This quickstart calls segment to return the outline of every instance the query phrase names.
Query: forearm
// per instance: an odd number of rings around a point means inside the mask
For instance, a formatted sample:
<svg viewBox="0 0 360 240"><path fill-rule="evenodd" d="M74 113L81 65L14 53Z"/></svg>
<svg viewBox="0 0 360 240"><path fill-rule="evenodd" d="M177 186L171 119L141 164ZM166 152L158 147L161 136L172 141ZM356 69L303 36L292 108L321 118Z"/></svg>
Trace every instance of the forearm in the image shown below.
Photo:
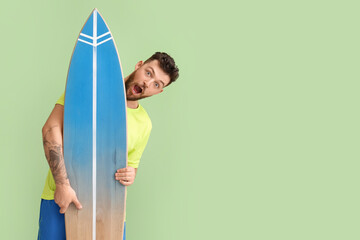
<svg viewBox="0 0 360 240"><path fill-rule="evenodd" d="M57 125L51 126L47 126L45 125L43 129L43 142L44 152L50 168L56 184L68 184L69 182L65 166L63 154L62 135L62 131L61 127Z"/></svg>

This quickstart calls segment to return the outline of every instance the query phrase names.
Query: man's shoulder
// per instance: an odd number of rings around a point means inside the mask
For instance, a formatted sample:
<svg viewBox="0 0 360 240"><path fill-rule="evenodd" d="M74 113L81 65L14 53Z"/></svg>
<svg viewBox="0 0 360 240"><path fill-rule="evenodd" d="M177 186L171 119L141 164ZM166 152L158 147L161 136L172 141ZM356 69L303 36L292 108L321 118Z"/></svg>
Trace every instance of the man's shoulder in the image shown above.
<svg viewBox="0 0 360 240"><path fill-rule="evenodd" d="M139 108L141 112L142 115L143 113L144 117L145 117L149 119L150 120L151 120L147 112L143 106L139 104Z"/></svg>
<svg viewBox="0 0 360 240"><path fill-rule="evenodd" d="M127 108L128 109L127 113L129 118L135 120L139 123L145 124L149 126L151 129L152 125L151 119L144 107L139 104L138 108L135 109Z"/></svg>
<svg viewBox="0 0 360 240"><path fill-rule="evenodd" d="M139 109L140 107L142 118L143 116L144 122L145 120L150 127L151 129L152 125L151 119L149 115L145 109L144 107L139 104Z"/></svg>

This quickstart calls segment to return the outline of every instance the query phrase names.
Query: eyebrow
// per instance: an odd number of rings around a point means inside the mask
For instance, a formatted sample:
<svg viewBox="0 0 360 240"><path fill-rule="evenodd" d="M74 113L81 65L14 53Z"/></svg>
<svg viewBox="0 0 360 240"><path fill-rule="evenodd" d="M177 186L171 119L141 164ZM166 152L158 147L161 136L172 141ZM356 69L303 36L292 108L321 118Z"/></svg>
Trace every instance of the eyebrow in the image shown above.
<svg viewBox="0 0 360 240"><path fill-rule="evenodd" d="M150 65L149 67L149 68L156 77L156 75L154 70ZM160 79L158 80L162 83L163 87L165 86L164 82Z"/></svg>

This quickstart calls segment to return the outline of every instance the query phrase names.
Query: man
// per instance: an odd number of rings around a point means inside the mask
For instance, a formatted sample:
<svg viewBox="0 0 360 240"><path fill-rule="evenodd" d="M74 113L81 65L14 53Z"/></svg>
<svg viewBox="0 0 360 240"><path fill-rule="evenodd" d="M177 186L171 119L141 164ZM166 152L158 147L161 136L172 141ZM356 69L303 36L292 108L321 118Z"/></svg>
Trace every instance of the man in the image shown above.
<svg viewBox="0 0 360 240"><path fill-rule="evenodd" d="M151 121L145 110L138 102L138 100L163 92L164 87L168 86L177 79L179 75L177 66L172 58L166 53L157 52L144 62L140 61L135 65L135 70L129 76L125 78L125 88L127 100L128 147L128 167L121 169L114 169L114 180L118 181L125 186L129 186L134 183L135 178L140 159L148 140L152 128ZM57 102L42 130L44 150L50 169L46 181L42 197L40 211L38 239L53 240L60 240L66 239L65 230L64 214L68 207L73 202L78 209L82 208L81 204L77 198L75 191L71 187L68 179L64 162L63 151L63 133L64 93Z"/></svg>

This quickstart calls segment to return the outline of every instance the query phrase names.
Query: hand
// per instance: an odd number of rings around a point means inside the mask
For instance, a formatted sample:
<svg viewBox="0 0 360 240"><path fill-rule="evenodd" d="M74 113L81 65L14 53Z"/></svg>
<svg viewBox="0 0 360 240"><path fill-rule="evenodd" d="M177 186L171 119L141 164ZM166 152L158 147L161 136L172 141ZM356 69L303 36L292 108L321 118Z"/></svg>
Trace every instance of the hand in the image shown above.
<svg viewBox="0 0 360 240"><path fill-rule="evenodd" d="M72 202L75 204L76 208L80 210L82 207L82 206L77 197L75 192L72 188L69 183L65 183L63 184L56 184L56 187L54 197L55 203L57 203L60 208L60 213L64 214L66 211L68 207Z"/></svg>
<svg viewBox="0 0 360 240"><path fill-rule="evenodd" d="M119 181L119 182L125 186L129 186L134 183L136 173L135 168L131 167L128 166L128 167L120 169L119 168L115 174L115 179Z"/></svg>

